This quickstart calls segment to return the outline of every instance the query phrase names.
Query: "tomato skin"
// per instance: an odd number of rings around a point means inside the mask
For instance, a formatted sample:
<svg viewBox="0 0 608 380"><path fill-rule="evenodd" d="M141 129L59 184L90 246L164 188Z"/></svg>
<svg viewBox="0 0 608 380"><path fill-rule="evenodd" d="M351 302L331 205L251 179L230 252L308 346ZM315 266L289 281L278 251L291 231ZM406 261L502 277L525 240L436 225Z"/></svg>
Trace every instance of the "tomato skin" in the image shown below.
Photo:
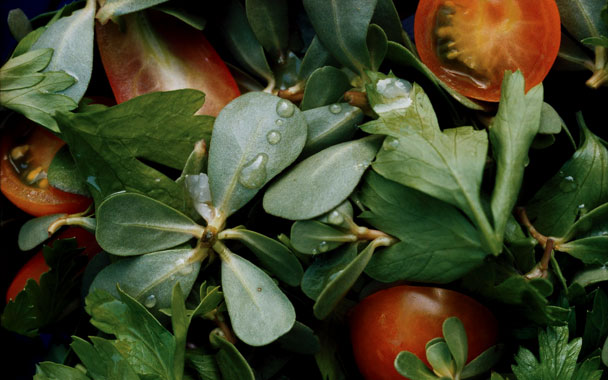
<svg viewBox="0 0 608 380"><path fill-rule="evenodd" d="M50 268L45 261L42 248L21 267L12 281L6 293L6 303L15 299L18 294L24 289L28 279L33 279L39 283L42 274L48 272ZM84 248L83 254L90 260L98 253L102 251L101 247L97 243L93 234L82 228L78 227L68 227L62 231L47 244L52 247L54 241L61 239L76 238L79 248Z"/></svg>
<svg viewBox="0 0 608 380"><path fill-rule="evenodd" d="M560 16L555 0L530 1L526 0L421 0L416 11L414 26L415 41L418 52L423 63L444 82L461 94L476 99L494 102L499 101L502 79L505 70L516 71L521 70L526 81L525 91L542 82L552 66L558 54L561 36ZM450 59L450 53L456 56Z"/></svg>
<svg viewBox="0 0 608 380"><path fill-rule="evenodd" d="M136 14L123 16L125 32L122 32L119 26L110 21L104 25L97 23L96 28L97 43L105 70L117 102L120 103L142 94L157 91L166 91L184 88L193 88L205 92L205 103L198 113L214 116L228 103L240 94L237 84L226 66L217 53L201 32L172 17L155 12L140 12Z"/></svg>
<svg viewBox="0 0 608 380"><path fill-rule="evenodd" d="M27 185L21 181L9 158L10 150L16 145L15 134L6 134L1 137L0 146L0 190L13 204L28 214L35 216L42 216L57 213L64 213L71 214L81 212L87 209L92 202L91 198L62 191L51 186L43 188ZM48 171L49 166L55 154L64 145L63 141L41 126L33 126L25 142L30 147L29 151L32 156L31 165L41 167L44 172Z"/></svg>
<svg viewBox="0 0 608 380"><path fill-rule="evenodd" d="M395 357L402 351L410 351L429 365L426 359L425 346L428 341L434 338L443 336L442 325L446 318L456 316L461 320L467 332L468 342L468 362L496 343L498 330L496 319L488 309L470 297L454 291L440 288L402 285L379 291L365 298L352 311L349 321L354 357L364 378L370 380L405 380L394 368Z"/></svg>

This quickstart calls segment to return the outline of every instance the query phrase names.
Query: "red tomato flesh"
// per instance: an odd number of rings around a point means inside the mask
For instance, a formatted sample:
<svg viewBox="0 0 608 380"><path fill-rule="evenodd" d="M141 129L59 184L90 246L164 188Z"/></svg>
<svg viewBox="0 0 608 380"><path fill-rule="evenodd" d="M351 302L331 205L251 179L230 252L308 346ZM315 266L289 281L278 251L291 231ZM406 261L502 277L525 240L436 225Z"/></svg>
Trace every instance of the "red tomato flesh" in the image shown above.
<svg viewBox="0 0 608 380"><path fill-rule="evenodd" d="M425 345L431 339L443 336L442 327L444 320L449 317L456 316L461 320L467 333L468 343L468 362L496 343L497 337L497 321L489 310L470 297L457 292L441 288L409 286L404 285L382 290L367 297L354 308L350 318L350 328L354 357L364 378L370 380L405 380L394 368L394 360L400 351L411 351L429 366L426 356Z"/></svg>
<svg viewBox="0 0 608 380"><path fill-rule="evenodd" d="M541 82L545 78L557 56L561 38L559 13L555 0L420 0L415 17L415 41L421 60L442 80L458 92L472 98L488 101L498 101L500 97L500 88L505 70L515 71L521 70L526 81L526 91Z"/></svg>
<svg viewBox="0 0 608 380"><path fill-rule="evenodd" d="M81 212L87 209L93 200L87 197L62 191L49 185L46 176L50 163L57 152L65 143L43 127L33 126L30 133L21 138L12 134L4 134L0 143L0 189L7 199L19 208L29 214L35 216L42 216L55 213L66 213L71 214Z"/></svg>
<svg viewBox="0 0 608 380"><path fill-rule="evenodd" d="M124 16L124 33L117 24L110 22L104 25L97 23L96 28L97 43L105 70L117 102L120 103L142 94L157 91L167 91L186 88L198 89L205 93L205 103L198 113L216 116L223 107L240 94L236 83L225 64L201 32L172 17L154 12L138 13Z"/></svg>
<svg viewBox="0 0 608 380"><path fill-rule="evenodd" d="M50 269L45 260L41 249L28 261L23 266L15 276L8 289L6 295L6 303L15 299L20 292L24 289L29 278L33 279L39 283L41 275ZM97 243L93 234L79 227L68 227L58 234L48 245L52 246L53 242L59 239L76 238L79 248L84 248L83 255L86 255L89 260L93 258L96 254L102 251L101 247Z"/></svg>

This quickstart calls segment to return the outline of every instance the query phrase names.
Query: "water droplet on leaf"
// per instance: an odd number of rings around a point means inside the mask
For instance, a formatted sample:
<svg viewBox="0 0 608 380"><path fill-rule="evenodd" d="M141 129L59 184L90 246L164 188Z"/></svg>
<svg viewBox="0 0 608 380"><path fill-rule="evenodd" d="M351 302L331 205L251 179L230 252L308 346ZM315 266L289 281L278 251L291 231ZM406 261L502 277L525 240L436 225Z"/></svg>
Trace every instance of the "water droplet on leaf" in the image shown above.
<svg viewBox="0 0 608 380"><path fill-rule="evenodd" d="M329 245L326 241L322 241L319 245L318 247L318 251L322 253L325 252L327 252L329 249Z"/></svg>
<svg viewBox="0 0 608 380"><path fill-rule="evenodd" d="M280 119L277 119L275 122L276 125L278 126L282 126L284 124L284 120Z"/></svg>
<svg viewBox="0 0 608 380"><path fill-rule="evenodd" d="M329 111L334 114L339 114L342 110L342 106L339 104L333 104L329 107Z"/></svg>
<svg viewBox="0 0 608 380"><path fill-rule="evenodd" d="M387 136L389 137L386 137L383 143L383 149L387 151L392 151L397 149L399 145L399 140L396 138L391 136Z"/></svg>
<svg viewBox="0 0 608 380"><path fill-rule="evenodd" d="M373 106L374 111L379 114L389 112L395 110L404 109L408 107L412 104L412 100L410 96L412 86L410 82L396 78L388 78L377 81L376 85L376 90L381 97L381 101Z"/></svg>
<svg viewBox="0 0 608 380"><path fill-rule="evenodd" d="M156 305L157 301L157 300L154 294L151 294L146 298L144 302L144 306L148 308L152 308Z"/></svg>
<svg viewBox="0 0 608 380"><path fill-rule="evenodd" d="M239 177L239 183L245 187L252 189L256 189L264 185L266 181L267 175L266 168L266 164L268 160L268 156L264 153L260 153L245 165L241 170Z"/></svg>
<svg viewBox="0 0 608 380"><path fill-rule="evenodd" d="M341 225L344 221L344 219L342 215L337 210L333 210L328 216L328 222L331 224L337 225Z"/></svg>
<svg viewBox="0 0 608 380"><path fill-rule="evenodd" d="M577 185L573 177L571 176L565 176L559 186L562 191L565 192L570 192L576 189Z"/></svg>
<svg viewBox="0 0 608 380"><path fill-rule="evenodd" d="M273 130L267 133L267 140L269 144L274 145L278 144L281 140L281 135L279 131Z"/></svg>
<svg viewBox="0 0 608 380"><path fill-rule="evenodd" d="M290 117L294 114L295 108L294 104L287 100L283 99L282 99L277 103L276 110L277 114L281 117L289 118Z"/></svg>

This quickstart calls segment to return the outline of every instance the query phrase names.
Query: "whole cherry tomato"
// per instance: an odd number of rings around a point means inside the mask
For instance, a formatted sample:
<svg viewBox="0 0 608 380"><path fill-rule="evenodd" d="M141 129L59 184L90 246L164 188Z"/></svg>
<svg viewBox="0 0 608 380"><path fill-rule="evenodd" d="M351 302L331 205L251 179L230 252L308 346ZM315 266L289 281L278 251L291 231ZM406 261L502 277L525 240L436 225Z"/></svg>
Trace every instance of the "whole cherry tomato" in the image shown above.
<svg viewBox="0 0 608 380"><path fill-rule="evenodd" d="M24 289L28 279L33 279L38 283L43 273L48 272L50 268L45 261L42 250L40 250L28 261L20 269L12 281L6 293L6 303L15 299L18 294ZM89 260L102 250L97 243L93 234L79 227L68 227L60 232L57 236L52 239L49 245L52 246L53 242L60 239L76 238L79 248L84 248L83 255L86 255Z"/></svg>
<svg viewBox="0 0 608 380"><path fill-rule="evenodd" d="M394 368L394 360L400 351L411 351L428 365L426 358L425 345L431 339L442 336L442 324L446 318L456 316L461 320L467 333L468 343L468 362L495 344L497 339L497 321L488 309L470 297L454 291L435 287L407 286L402 285L379 291L367 297L354 308L350 317L351 340L355 359L362 374L367 380L405 380Z"/></svg>
<svg viewBox="0 0 608 380"><path fill-rule="evenodd" d="M16 129L20 132L29 131L23 136L18 136L15 132L2 135L0 143L0 190L13 204L30 215L39 216L57 213L66 213L70 214L84 211L93 202L91 198L62 191L51 186L46 177L49 165L57 152L65 143L43 127L32 125L29 129L25 127Z"/></svg>
<svg viewBox="0 0 608 380"><path fill-rule="evenodd" d="M205 102L199 113L216 116L223 107L240 94L237 84L226 66L217 53L201 32L172 17L156 12L139 12L135 14L123 16L124 23L122 27L112 22L96 25L97 43L105 70L117 102L121 103L139 95L155 91L166 91L187 88L199 89L205 93Z"/></svg>
<svg viewBox="0 0 608 380"><path fill-rule="evenodd" d="M421 0L416 11L414 30L416 46L422 61L443 81L459 93L472 98L488 101L498 101L500 97L500 88L505 70L521 70L526 81L526 91L539 83L545 78L557 56L559 50L561 34L559 13L555 0L489 0Z"/></svg>

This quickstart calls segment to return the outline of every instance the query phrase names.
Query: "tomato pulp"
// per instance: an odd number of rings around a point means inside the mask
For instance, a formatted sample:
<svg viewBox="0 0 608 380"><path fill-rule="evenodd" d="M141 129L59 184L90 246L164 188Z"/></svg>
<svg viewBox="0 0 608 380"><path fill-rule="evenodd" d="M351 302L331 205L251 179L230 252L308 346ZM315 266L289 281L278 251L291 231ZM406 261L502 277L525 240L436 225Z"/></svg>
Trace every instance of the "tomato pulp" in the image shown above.
<svg viewBox="0 0 608 380"><path fill-rule="evenodd" d="M370 380L405 380L394 368L394 360L400 351L411 351L428 365L426 358L425 345L431 339L443 336L442 325L446 318L456 316L461 320L467 333L468 343L468 362L496 343L498 327L496 319L488 309L473 299L461 293L441 288L404 285L382 290L367 297L353 309L350 319L351 341L356 362L363 376Z"/></svg>
<svg viewBox="0 0 608 380"><path fill-rule="evenodd" d="M93 200L87 197L62 191L49 185L46 176L50 163L57 152L65 143L43 127L37 126L32 126L31 131L21 140L15 133L3 135L0 144L0 190L13 204L30 215L39 216L57 213L64 213L71 214L85 211ZM19 131L27 129L24 125Z"/></svg>
<svg viewBox="0 0 608 380"><path fill-rule="evenodd" d="M561 34L559 13L555 0L421 0L416 11L414 27L416 46L422 61L443 81L458 92L468 97L488 101L499 101L501 84L505 70L515 71L521 70L526 81L526 91L541 82L545 78L557 56L559 50Z"/></svg>
<svg viewBox="0 0 608 380"><path fill-rule="evenodd" d="M39 283L40 277L50 269L44 258L42 249L29 260L25 263L17 273L10 285L6 294L6 303L15 299L20 292L24 289L27 282L30 278ZM93 234L79 227L69 227L64 230L55 237L52 241L60 239L76 238L79 248L84 248L83 255L86 255L89 260L102 250L97 243ZM52 246L52 242L48 244Z"/></svg>
<svg viewBox="0 0 608 380"><path fill-rule="evenodd" d="M198 89L205 93L205 103L198 113L216 116L223 107L240 94L237 84L222 60L201 32L172 17L155 12L140 12L124 16L124 33L119 25L109 22L104 25L97 23L96 28L97 43L105 70L117 102L120 103L142 94L157 91L167 91L188 88Z"/></svg>

